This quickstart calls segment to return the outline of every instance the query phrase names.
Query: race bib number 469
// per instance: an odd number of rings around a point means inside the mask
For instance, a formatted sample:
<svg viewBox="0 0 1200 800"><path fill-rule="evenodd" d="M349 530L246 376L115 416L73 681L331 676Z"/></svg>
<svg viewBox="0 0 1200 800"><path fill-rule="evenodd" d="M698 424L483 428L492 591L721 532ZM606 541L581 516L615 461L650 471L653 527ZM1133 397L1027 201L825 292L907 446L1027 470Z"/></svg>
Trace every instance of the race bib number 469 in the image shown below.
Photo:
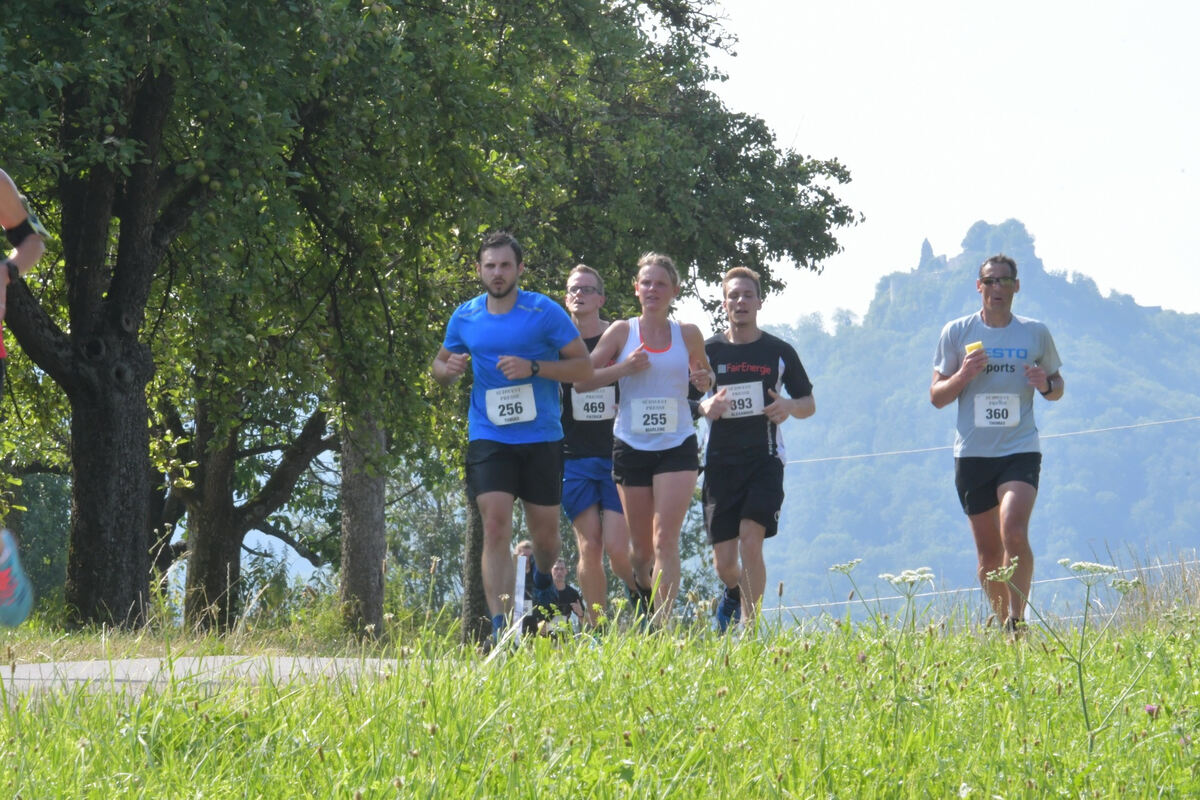
<svg viewBox="0 0 1200 800"><path fill-rule="evenodd" d="M573 418L578 421L602 421L614 418L616 413L616 386L607 386L589 392L579 393L572 388L570 392Z"/></svg>
<svg viewBox="0 0 1200 800"><path fill-rule="evenodd" d="M485 402L488 419L495 425L499 426L532 421L537 417L532 383L525 383L517 385L488 390L485 395Z"/></svg>
<svg viewBox="0 0 1200 800"><path fill-rule="evenodd" d="M721 418L736 418L764 414L762 382L754 381L725 385L724 387L729 404L729 409L723 414Z"/></svg>
<svg viewBox="0 0 1200 800"><path fill-rule="evenodd" d="M975 423L976 428L1001 427L1016 427L1020 420L1020 413L1019 394L977 394L974 399Z"/></svg>
<svg viewBox="0 0 1200 800"><path fill-rule="evenodd" d="M633 415L631 422L631 430L635 433L643 434L668 432L676 430L678 419L678 401L674 398L638 398L631 401L631 408Z"/></svg>

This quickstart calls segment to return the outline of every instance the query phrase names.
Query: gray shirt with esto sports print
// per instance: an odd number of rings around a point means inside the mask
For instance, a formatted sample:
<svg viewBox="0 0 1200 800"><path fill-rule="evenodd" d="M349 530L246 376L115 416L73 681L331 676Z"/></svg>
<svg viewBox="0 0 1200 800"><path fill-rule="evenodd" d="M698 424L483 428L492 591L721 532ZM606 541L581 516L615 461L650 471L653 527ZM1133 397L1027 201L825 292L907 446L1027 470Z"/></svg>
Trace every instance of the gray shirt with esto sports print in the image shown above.
<svg viewBox="0 0 1200 800"><path fill-rule="evenodd" d="M1048 377L1061 369L1061 362L1050 333L1042 322L1014 315L1006 327L990 327L984 323L980 311L946 323L940 335L933 368L942 375L951 376L960 368L967 343L981 341L988 354L986 370L969 382L957 399L957 420L954 453L956 457L996 457L1029 452L1040 452L1040 443L1033 413L1034 387L1027 382L1024 366L1041 365Z"/></svg>

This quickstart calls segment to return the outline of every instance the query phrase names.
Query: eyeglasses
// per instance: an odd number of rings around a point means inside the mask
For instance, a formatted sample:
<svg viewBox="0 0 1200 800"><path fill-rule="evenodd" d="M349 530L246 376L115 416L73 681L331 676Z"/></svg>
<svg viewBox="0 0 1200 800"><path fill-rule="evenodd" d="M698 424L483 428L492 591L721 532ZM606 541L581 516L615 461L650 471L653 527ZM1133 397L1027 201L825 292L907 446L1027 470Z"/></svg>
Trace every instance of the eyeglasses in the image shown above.
<svg viewBox="0 0 1200 800"><path fill-rule="evenodd" d="M984 277L979 279L982 284L986 286L993 286L998 285L1004 288L1010 288L1014 286L1016 281L1015 277Z"/></svg>
<svg viewBox="0 0 1200 800"><path fill-rule="evenodd" d="M600 290L596 287L583 285L579 285L575 286L567 287L567 295L575 295L579 294L586 295L599 294Z"/></svg>

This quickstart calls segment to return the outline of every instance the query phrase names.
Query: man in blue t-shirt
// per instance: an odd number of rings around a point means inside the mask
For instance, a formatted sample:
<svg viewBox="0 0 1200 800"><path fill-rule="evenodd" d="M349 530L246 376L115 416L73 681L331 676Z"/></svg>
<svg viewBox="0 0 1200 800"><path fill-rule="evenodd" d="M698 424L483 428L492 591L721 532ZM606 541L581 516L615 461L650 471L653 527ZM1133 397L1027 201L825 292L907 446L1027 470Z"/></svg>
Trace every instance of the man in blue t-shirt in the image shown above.
<svg viewBox="0 0 1200 800"><path fill-rule="evenodd" d="M1061 361L1046 325L1012 313L1013 298L1020 288L1015 260L1001 254L988 258L980 268L975 287L983 299L981 310L947 323L940 334L929 397L937 409L958 401L955 446L956 488L977 547L978 578L996 616L1010 632L1019 635L1033 574L1033 554L1029 541L1029 523L1037 495L1041 462L1040 444L1033 413L1035 388L1046 400L1057 401L1063 397L1065 382L1060 372ZM987 574L1016 560L1011 582L1017 589L1011 592L1005 583L988 581Z"/></svg>
<svg viewBox="0 0 1200 800"><path fill-rule="evenodd" d="M460 305L449 320L443 344L431 366L434 378L441 386L449 386L471 369L473 380L468 418L469 432L466 471L469 492L475 497L483 523L482 577L494 634L503 629L515 581L511 551L514 500L521 498L534 551L533 602L547 606L557 599L550 570L562 547L557 524L560 512L562 468L559 382L577 382L591 377L592 369L586 346L567 313L549 297L517 288L524 267L522 247L511 234L499 232L488 235L478 251L476 270L487 292Z"/></svg>

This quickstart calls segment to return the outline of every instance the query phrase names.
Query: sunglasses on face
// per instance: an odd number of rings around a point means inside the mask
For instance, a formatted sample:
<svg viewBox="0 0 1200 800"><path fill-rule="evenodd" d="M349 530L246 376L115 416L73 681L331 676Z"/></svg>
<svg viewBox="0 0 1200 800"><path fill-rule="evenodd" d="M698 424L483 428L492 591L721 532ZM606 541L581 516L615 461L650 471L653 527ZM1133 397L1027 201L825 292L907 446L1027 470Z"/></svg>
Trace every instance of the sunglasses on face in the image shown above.
<svg viewBox="0 0 1200 800"><path fill-rule="evenodd" d="M591 286L573 286L567 288L567 295L574 295L579 294L586 295L599 294L599 289Z"/></svg>
<svg viewBox="0 0 1200 800"><path fill-rule="evenodd" d="M1015 285L1016 279L1012 277L984 277L979 279L982 284L986 286L993 286L998 285L1005 288L1010 288Z"/></svg>

